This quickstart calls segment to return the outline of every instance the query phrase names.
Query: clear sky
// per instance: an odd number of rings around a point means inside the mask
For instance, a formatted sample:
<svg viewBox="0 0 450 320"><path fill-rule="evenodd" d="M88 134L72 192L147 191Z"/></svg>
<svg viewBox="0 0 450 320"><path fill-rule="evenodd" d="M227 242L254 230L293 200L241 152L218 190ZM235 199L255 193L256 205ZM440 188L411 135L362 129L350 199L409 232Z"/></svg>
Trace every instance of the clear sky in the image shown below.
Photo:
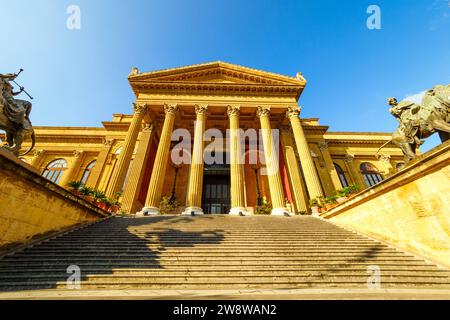
<svg viewBox="0 0 450 320"><path fill-rule="evenodd" d="M392 95L400 99L425 91L437 84L450 84L450 0L327 0L259 1L227 0L174 1L130 0L125 1L87 0L0 0L0 23L2 39L0 47L0 73L15 72L22 67L26 71L17 79L35 98L31 117L34 125L100 126L102 121L111 119L113 113L131 113L131 104L134 98L126 77L134 65L142 71L148 71L219 60L291 76L300 70L309 82L299 102L303 107L302 117L318 117L321 124L330 125L330 131L393 131L397 124L387 110L386 99ZM70 30L66 27L67 7L73 4L81 8L81 30ZM367 9L373 3L381 8L381 30L369 30L366 25Z"/></svg>

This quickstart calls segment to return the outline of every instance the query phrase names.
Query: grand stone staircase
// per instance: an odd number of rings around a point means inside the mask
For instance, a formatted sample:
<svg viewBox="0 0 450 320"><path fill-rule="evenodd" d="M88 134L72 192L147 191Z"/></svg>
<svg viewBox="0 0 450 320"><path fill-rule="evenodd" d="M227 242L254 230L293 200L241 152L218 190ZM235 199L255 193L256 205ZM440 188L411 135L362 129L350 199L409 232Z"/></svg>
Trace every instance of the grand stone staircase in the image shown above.
<svg viewBox="0 0 450 320"><path fill-rule="evenodd" d="M378 266L381 272L381 286L385 288L450 289L450 272L383 244L310 216L284 217L260 216L245 217L222 215L207 215L198 217L164 216L136 218L116 217L57 237L6 257L0 260L0 291L16 291L36 289L66 289L67 267L74 264L81 268L81 289L211 289L215 290L240 289L367 288L368 266Z"/></svg>

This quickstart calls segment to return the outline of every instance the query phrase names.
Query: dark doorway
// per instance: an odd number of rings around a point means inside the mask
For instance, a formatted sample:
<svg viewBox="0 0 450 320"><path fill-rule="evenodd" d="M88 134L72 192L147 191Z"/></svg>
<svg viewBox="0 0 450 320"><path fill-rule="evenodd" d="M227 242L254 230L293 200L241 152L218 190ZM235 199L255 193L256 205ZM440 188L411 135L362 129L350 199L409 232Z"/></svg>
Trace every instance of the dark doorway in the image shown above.
<svg viewBox="0 0 450 320"><path fill-rule="evenodd" d="M202 207L205 214L228 214L230 209L230 171L228 165L214 165L210 166L205 166L203 182L202 203Z"/></svg>

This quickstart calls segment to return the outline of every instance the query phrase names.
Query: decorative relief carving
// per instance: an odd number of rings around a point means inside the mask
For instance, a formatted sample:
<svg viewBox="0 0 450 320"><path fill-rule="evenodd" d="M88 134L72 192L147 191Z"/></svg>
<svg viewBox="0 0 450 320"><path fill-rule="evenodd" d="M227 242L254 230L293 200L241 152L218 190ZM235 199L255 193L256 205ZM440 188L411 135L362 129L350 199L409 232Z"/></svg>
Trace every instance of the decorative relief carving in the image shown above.
<svg viewBox="0 0 450 320"><path fill-rule="evenodd" d="M148 108L146 104L139 103L133 103L134 113L137 114L143 114L147 112Z"/></svg>
<svg viewBox="0 0 450 320"><path fill-rule="evenodd" d="M207 114L208 110L208 105L206 104L197 104L193 107L195 108L195 112L198 116L198 114L205 115Z"/></svg>
<svg viewBox="0 0 450 320"><path fill-rule="evenodd" d="M113 144L115 140L116 139L111 139L103 138L103 141L102 141L105 146L107 147L111 147Z"/></svg>
<svg viewBox="0 0 450 320"><path fill-rule="evenodd" d="M299 106L289 106L287 109L286 116L287 118L291 118L295 117L298 118L300 114L301 110L301 107Z"/></svg>
<svg viewBox="0 0 450 320"><path fill-rule="evenodd" d="M227 113L229 117L234 116L239 116L240 114L240 106L238 105L228 105L227 109Z"/></svg>
<svg viewBox="0 0 450 320"><path fill-rule="evenodd" d="M263 116L270 116L270 106L258 106L256 114L258 118L262 117Z"/></svg>
<svg viewBox="0 0 450 320"><path fill-rule="evenodd" d="M177 105L178 104L165 104L164 107L164 111L166 115L169 114L175 114L177 113L179 109Z"/></svg>

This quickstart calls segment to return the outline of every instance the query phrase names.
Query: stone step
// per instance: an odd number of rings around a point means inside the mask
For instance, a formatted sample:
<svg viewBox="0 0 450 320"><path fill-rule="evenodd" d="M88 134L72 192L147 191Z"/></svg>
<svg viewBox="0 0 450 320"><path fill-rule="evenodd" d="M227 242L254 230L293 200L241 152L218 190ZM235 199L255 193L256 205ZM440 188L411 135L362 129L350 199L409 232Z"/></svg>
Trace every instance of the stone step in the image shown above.
<svg viewBox="0 0 450 320"><path fill-rule="evenodd" d="M163 278L182 278L186 277L205 278L213 278L217 277L224 278L261 277L363 277L368 278L367 270L350 270L346 269L336 270L311 270L244 270L206 270L197 271L187 270L181 271L155 269L151 270L133 270L129 271L117 270L102 270L102 272L89 272L82 269L82 275L83 279L105 279L109 278L122 279L132 279L152 277L152 279ZM390 271L383 269L381 275L382 279L397 278L432 278L447 283L450 279L450 271L423 271L419 273L415 271L405 270L392 270ZM50 273L45 272L35 273L0 273L0 283L6 281L32 281L45 279L49 280L54 279L65 279L69 276L64 269Z"/></svg>

